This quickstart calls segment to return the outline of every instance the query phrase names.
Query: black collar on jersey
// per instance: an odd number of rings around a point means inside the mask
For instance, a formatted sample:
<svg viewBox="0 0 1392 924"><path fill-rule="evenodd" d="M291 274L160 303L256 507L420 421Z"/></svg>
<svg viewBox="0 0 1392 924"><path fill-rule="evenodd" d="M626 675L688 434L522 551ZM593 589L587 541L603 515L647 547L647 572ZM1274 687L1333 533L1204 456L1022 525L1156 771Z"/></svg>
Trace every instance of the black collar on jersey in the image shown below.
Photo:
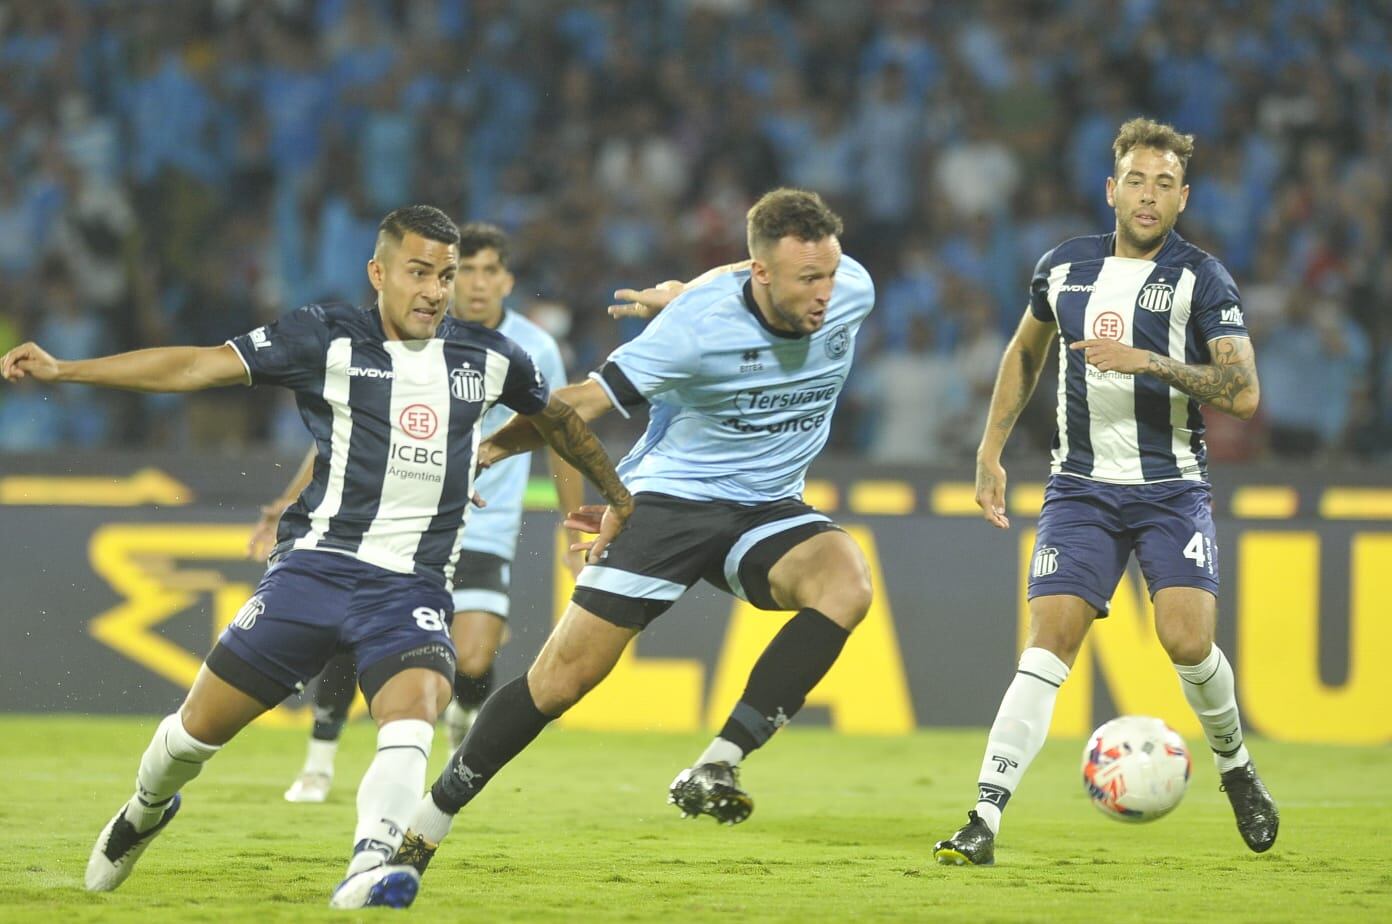
<svg viewBox="0 0 1392 924"><path fill-rule="evenodd" d="M1151 259L1153 263L1158 262L1160 255L1172 246L1184 243L1184 239L1172 228L1166 235L1165 239L1160 248ZM1116 232L1111 232L1106 235L1106 252L1108 256L1116 256Z"/></svg>
<svg viewBox="0 0 1392 924"><path fill-rule="evenodd" d="M743 300L746 308L766 331L779 338L795 340L803 339L805 335L794 332L783 331L773 328L763 315L753 295L752 278L745 282L743 289Z"/></svg>

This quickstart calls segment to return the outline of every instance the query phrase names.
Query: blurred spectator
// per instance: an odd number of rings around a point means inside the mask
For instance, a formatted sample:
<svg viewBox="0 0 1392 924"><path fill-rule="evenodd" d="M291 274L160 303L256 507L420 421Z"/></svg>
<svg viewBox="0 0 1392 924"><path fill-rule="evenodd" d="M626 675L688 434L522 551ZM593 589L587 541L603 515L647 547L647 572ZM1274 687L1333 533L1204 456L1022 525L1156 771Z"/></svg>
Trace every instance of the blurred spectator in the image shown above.
<svg viewBox="0 0 1392 924"><path fill-rule="evenodd" d="M380 214L407 201L432 201L458 218L495 220L514 234L520 304L564 304L576 370L595 365L634 325L615 325L601 311L614 287L688 276L744 255L743 210L776 184L807 184L827 195L846 220L845 247L875 274L881 304L862 330L858 373L962 395L962 419L891 435L883 419L912 412L852 384L832 435L837 448L965 461L974 446L985 357L1017 324L1034 261L1063 239L1112 227L1101 193L1118 124L1138 113L1167 118L1198 137L1181 233L1215 251L1237 277L1263 369L1264 413L1278 452L1386 454L1392 446L1392 267L1386 259L1392 206L1392 21L1383 5L1283 2L977 3L685 0L502 3L497 0L188 0L171 16L164 4L8 4L0 16L0 262L11 297L1 316L17 336L51 334L71 349L119 349L193 336L210 343L317 297L370 298L363 269ZM191 440L277 439L295 414L272 408L263 422L241 395L246 420L200 436L184 400L114 396L105 428L73 423L65 401L17 388L0 396L5 445L101 440L149 446ZM1214 454L1251 458L1261 449L1260 428L1211 418ZM1037 401L1019 422L1027 441L1048 439L1050 401ZM1287 319L1288 293L1301 288L1322 293L1317 307L1307 293Z"/></svg>

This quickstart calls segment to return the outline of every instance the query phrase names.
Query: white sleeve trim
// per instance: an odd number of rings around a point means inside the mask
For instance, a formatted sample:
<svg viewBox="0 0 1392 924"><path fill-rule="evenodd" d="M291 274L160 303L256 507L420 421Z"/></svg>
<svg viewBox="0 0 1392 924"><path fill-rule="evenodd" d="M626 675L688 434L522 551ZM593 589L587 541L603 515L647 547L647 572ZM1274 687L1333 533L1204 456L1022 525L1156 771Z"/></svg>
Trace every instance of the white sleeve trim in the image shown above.
<svg viewBox="0 0 1392 924"><path fill-rule="evenodd" d="M588 378L598 383L599 387L603 390L614 408L624 419L631 419L631 413L618 399L599 373L593 371L588 374Z"/></svg>
<svg viewBox="0 0 1392 924"><path fill-rule="evenodd" d="M230 339L224 342L233 349L235 354L242 363L246 371L246 385L249 386L253 385L252 372L249 365L237 345Z"/></svg>

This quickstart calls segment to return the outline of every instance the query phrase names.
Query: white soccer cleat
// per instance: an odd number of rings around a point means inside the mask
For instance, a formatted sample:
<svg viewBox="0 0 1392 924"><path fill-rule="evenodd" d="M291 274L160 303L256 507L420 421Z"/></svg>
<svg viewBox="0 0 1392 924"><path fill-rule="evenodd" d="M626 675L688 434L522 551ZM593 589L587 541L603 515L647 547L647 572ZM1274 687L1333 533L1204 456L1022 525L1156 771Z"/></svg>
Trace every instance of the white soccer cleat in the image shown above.
<svg viewBox="0 0 1392 924"><path fill-rule="evenodd" d="M329 906L336 909L353 909L373 907L406 908L414 901L420 886L420 875L414 867L407 865L381 865L348 877L339 884L330 899Z"/></svg>
<svg viewBox="0 0 1392 924"><path fill-rule="evenodd" d="M114 890L129 877L136 862L156 836L166 827L178 811L181 803L181 795L176 793L157 825L140 834L126 818L124 805L99 834L90 856L85 875L85 886L88 891L103 892Z"/></svg>
<svg viewBox="0 0 1392 924"><path fill-rule="evenodd" d="M302 772L285 792L284 797L287 802L318 804L326 801L332 782L332 776L327 774L312 772Z"/></svg>
<svg viewBox="0 0 1392 924"><path fill-rule="evenodd" d="M452 751L459 748L478 715L478 709L466 709L458 704L455 700L451 699L446 708L443 716Z"/></svg>

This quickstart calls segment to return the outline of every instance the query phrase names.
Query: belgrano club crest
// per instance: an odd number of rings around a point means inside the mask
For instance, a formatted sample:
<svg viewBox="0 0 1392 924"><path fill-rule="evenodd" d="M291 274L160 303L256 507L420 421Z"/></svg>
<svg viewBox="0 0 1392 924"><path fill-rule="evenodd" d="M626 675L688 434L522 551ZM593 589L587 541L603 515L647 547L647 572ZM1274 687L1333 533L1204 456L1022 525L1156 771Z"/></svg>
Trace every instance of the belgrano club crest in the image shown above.
<svg viewBox="0 0 1392 924"><path fill-rule="evenodd" d="M1155 313L1164 313L1170 310L1175 289L1167 284L1151 284L1145 286L1141 291L1137 303L1140 308Z"/></svg>
<svg viewBox="0 0 1392 924"><path fill-rule="evenodd" d="M452 370L450 377L450 387L452 395L457 399L470 402L476 402L484 400L485 394L483 377L480 372L467 366Z"/></svg>

